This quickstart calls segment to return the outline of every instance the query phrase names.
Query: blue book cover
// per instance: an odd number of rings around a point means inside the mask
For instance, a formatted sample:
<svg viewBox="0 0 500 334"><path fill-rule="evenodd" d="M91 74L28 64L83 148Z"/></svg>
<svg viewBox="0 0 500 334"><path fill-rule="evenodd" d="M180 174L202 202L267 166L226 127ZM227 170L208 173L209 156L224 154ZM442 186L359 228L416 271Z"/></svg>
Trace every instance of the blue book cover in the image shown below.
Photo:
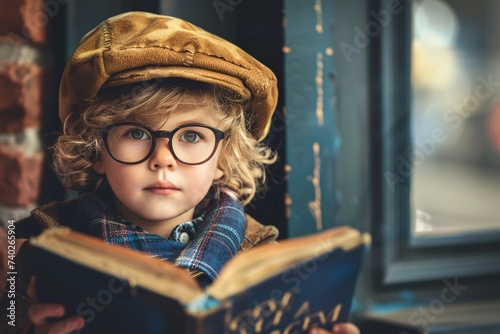
<svg viewBox="0 0 500 334"><path fill-rule="evenodd" d="M370 236L349 227L338 227L308 236L285 240L279 243L260 246L235 256L223 269L216 281L203 291L185 270L135 251L107 244L100 240L65 228L51 229L30 240L33 263L36 269L37 294L40 301L62 303L68 311L67 315L81 315L87 324L79 333L139 333L143 334L164 333L272 333L306 333L313 325L331 329L332 323L347 321L365 248L370 242Z"/></svg>

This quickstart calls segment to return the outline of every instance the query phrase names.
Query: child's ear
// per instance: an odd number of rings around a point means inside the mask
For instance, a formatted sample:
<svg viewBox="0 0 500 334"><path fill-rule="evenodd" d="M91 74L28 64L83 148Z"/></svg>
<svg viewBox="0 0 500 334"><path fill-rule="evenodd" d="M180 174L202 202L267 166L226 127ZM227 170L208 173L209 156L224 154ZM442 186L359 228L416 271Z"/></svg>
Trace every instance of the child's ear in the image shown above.
<svg viewBox="0 0 500 334"><path fill-rule="evenodd" d="M95 162L94 161L93 167L94 171L98 174L105 174L105 170L103 160L101 159Z"/></svg>
<svg viewBox="0 0 500 334"><path fill-rule="evenodd" d="M217 168L214 175L214 180L216 180L220 179L224 176L224 172L219 168Z"/></svg>

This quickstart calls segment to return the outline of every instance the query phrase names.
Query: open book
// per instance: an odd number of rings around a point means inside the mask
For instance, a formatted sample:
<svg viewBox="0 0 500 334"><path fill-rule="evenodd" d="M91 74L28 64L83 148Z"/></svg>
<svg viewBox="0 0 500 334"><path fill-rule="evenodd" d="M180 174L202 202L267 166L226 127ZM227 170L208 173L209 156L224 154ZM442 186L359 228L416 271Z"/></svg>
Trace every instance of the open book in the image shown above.
<svg viewBox="0 0 500 334"><path fill-rule="evenodd" d="M56 302L65 305L67 315L81 314L87 324L81 333L138 333L143 334L162 333L274 333L305 333L312 325L330 329L333 323L347 320L365 247L370 243L370 235L348 227L338 227L312 235L286 240L276 244L266 244L238 254L226 264L216 281L203 291L194 279L183 269L145 254L118 246L110 245L96 238L63 228L53 228L30 240L36 272L37 292L40 302Z"/></svg>

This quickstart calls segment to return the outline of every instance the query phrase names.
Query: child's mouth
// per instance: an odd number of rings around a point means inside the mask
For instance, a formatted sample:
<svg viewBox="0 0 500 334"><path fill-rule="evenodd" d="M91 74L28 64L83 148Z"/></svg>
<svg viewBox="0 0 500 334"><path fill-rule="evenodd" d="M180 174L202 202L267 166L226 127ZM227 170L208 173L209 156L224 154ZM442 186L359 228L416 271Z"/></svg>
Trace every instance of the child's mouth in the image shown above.
<svg viewBox="0 0 500 334"><path fill-rule="evenodd" d="M144 188L144 190L157 194L170 194L179 190L179 189L169 182L157 182L155 183L150 185Z"/></svg>

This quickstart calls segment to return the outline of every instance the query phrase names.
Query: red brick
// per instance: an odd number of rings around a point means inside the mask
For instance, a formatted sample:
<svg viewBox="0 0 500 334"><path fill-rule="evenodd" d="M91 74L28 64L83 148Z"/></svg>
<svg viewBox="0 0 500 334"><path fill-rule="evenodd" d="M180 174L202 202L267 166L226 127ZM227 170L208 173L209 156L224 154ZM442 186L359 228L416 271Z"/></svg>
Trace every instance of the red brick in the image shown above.
<svg viewBox="0 0 500 334"><path fill-rule="evenodd" d="M7 206L26 206L36 203L39 197L39 193L42 173L43 154L39 153L29 156L20 151L4 145L0 145L0 203Z"/></svg>
<svg viewBox="0 0 500 334"><path fill-rule="evenodd" d="M0 67L0 133L14 133L19 132L26 128L33 127L39 127L41 123L42 101L43 73L39 65L31 64L22 65L18 64L12 64L8 66Z"/></svg>
<svg viewBox="0 0 500 334"><path fill-rule="evenodd" d="M48 28L48 24L50 21L50 17L54 15L50 10L51 8L44 4L45 0L2 0L0 3L0 35L5 38L20 40L42 44L47 42ZM58 7L60 6L56 3Z"/></svg>

